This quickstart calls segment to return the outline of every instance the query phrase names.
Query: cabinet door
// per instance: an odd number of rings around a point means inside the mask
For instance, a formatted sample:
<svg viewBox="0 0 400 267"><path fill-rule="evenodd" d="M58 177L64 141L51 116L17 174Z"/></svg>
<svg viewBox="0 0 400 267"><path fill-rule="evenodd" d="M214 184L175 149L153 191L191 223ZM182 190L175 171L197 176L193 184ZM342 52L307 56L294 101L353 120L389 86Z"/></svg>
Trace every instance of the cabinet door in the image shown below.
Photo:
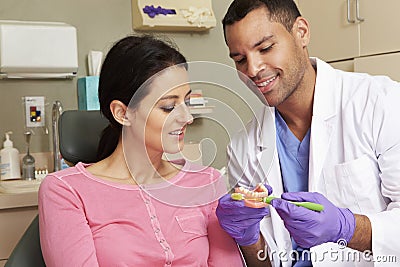
<svg viewBox="0 0 400 267"><path fill-rule="evenodd" d="M399 16L400 4L400 0L359 0L360 16L366 20L360 23L360 52L362 56L381 53L400 51L400 40L398 16Z"/></svg>
<svg viewBox="0 0 400 267"><path fill-rule="evenodd" d="M393 53L381 55L372 56L356 58L354 60L354 71L359 72L363 72L368 73L374 75L384 75L388 76L394 80L400 81L400 52L396 53Z"/></svg>
<svg viewBox="0 0 400 267"><path fill-rule="evenodd" d="M340 61L329 63L332 67L337 69L349 72L354 72L354 60L352 59L350 60Z"/></svg>
<svg viewBox="0 0 400 267"><path fill-rule="evenodd" d="M351 19L355 19L355 9L354 0L298 0L298 6L303 17L304 17L310 22L311 35L311 39L309 47L309 52L310 56L315 56L327 61L331 61L352 58L359 55L358 28L358 23L349 23L347 20L347 1L350 1L350 15ZM400 0L392 0L396 2Z"/></svg>
<svg viewBox="0 0 400 267"><path fill-rule="evenodd" d="M33 219L38 213L38 209L36 205L36 207L28 207L5 209L1 209L0 212L0 259L7 259L23 234Z"/></svg>

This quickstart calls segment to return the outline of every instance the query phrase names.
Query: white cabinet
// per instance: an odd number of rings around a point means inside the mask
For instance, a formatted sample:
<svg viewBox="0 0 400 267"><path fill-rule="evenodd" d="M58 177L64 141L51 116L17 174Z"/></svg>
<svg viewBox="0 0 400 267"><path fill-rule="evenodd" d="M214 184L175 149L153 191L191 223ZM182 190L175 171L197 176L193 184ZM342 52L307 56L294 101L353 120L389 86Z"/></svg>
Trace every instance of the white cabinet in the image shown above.
<svg viewBox="0 0 400 267"><path fill-rule="evenodd" d="M358 57L350 60L338 61L330 63L334 68L344 70L344 71L355 72L368 73L372 75L384 75L388 76L393 79L400 82L400 52L395 53L391 53L378 55L374 55L365 57Z"/></svg>
<svg viewBox="0 0 400 267"><path fill-rule="evenodd" d="M38 202L37 191L33 192L17 193L0 193L0 266L3 266L14 248L31 222L38 213Z"/></svg>
<svg viewBox="0 0 400 267"><path fill-rule="evenodd" d="M330 63L331 66L337 69L344 70L342 71L354 72L354 61L352 58L351 60L339 61Z"/></svg>
<svg viewBox="0 0 400 267"><path fill-rule="evenodd" d="M364 56L373 54L377 54L391 52L400 51L400 41L398 15L399 17L400 4L400 0L359 0L359 8L361 16L366 19L363 22L359 23L360 43L360 56Z"/></svg>
<svg viewBox="0 0 400 267"><path fill-rule="evenodd" d="M309 55L320 58L329 63L336 68L348 71L363 72L380 75L386 75L400 82L400 36L397 32L399 23L396 22L397 14L400 9L400 0L296 0L301 13L310 22L311 38L310 43L308 47Z"/></svg>
<svg viewBox="0 0 400 267"><path fill-rule="evenodd" d="M353 58L363 56L400 51L400 35L396 34L398 31L397 14L400 7L400 0L394 0L297 0L298 6L303 16L310 22L311 34L311 42L309 46L310 55L318 57L328 62Z"/></svg>
<svg viewBox="0 0 400 267"><path fill-rule="evenodd" d="M357 24L349 24L346 19L347 15L347 7L346 0L298 0L298 6L302 15L309 21L311 32L311 40L308 48L309 50L310 56L315 56L327 61L332 61L342 59L352 58L358 54L358 29Z"/></svg>
<svg viewBox="0 0 400 267"><path fill-rule="evenodd" d="M384 75L388 76L394 80L400 81L400 52L396 53L392 53L372 56L355 58L354 61L354 71L359 72L363 72L368 73L374 75Z"/></svg>

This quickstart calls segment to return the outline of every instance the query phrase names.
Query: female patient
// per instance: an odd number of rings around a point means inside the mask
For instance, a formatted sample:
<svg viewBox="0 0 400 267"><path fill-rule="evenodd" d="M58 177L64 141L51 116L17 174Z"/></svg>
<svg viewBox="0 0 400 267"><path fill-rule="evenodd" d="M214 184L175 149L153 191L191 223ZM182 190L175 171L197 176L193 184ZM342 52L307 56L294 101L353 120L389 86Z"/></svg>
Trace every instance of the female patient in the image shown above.
<svg viewBox="0 0 400 267"><path fill-rule="evenodd" d="M42 183L39 192L39 215L41 244L46 266L242 266L238 250L234 242L220 227L215 215L218 186L223 184L217 171L209 167L200 167L185 161L168 161L161 158L164 153L177 153L182 150L186 127L193 119L186 105L190 92L190 86L180 81L187 80L187 66L185 58L173 47L162 41L150 36L129 36L117 42L108 53L102 66L99 87L100 110L110 123L103 133L99 148L99 161L93 164L79 163L74 167L48 175Z"/></svg>

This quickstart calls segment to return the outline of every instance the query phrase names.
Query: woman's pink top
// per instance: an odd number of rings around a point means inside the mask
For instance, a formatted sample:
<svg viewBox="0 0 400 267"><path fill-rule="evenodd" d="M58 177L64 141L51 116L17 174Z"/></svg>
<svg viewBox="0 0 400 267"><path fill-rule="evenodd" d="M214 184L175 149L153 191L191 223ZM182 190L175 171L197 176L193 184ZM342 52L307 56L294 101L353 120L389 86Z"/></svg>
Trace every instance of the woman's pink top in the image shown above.
<svg viewBox="0 0 400 267"><path fill-rule="evenodd" d="M148 194L137 186L110 182L97 178L86 171L86 165L79 163L75 166L49 175L42 182L39 192L39 214L41 246L46 265L59 267L66 266L168 266L242 266L240 254L235 241L223 231L218 222L215 213L217 200L199 206L181 207L168 204ZM190 172L182 171L167 182L183 187L200 187L214 181L222 179L217 171L212 168L195 169L197 171ZM172 198L181 199L179 191L170 190ZM193 169L191 164L185 163L184 169Z"/></svg>

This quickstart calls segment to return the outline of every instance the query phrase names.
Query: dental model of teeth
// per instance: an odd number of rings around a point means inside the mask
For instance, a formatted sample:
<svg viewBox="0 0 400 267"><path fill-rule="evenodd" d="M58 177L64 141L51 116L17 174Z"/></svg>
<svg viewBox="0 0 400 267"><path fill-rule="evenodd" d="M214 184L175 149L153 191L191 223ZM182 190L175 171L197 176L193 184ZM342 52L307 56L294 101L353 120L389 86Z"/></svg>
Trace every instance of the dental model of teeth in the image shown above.
<svg viewBox="0 0 400 267"><path fill-rule="evenodd" d="M268 196L268 192L263 184L258 184L253 191L251 191L242 187L235 188L235 193L231 193L231 199L239 201L243 200L245 205L245 206L253 208L259 208L266 207L271 201L277 197L272 196ZM315 211L321 211L325 209L323 205L311 202L297 202L287 201L297 206L299 206Z"/></svg>
<svg viewBox="0 0 400 267"><path fill-rule="evenodd" d="M253 208L260 208L268 206L268 202L267 204L264 200L267 196L268 198L268 191L265 186L261 183L259 183L253 190L249 190L245 188L241 187L239 187L235 188L235 193L231 193L231 198L235 200L243 200L245 205L245 206Z"/></svg>

